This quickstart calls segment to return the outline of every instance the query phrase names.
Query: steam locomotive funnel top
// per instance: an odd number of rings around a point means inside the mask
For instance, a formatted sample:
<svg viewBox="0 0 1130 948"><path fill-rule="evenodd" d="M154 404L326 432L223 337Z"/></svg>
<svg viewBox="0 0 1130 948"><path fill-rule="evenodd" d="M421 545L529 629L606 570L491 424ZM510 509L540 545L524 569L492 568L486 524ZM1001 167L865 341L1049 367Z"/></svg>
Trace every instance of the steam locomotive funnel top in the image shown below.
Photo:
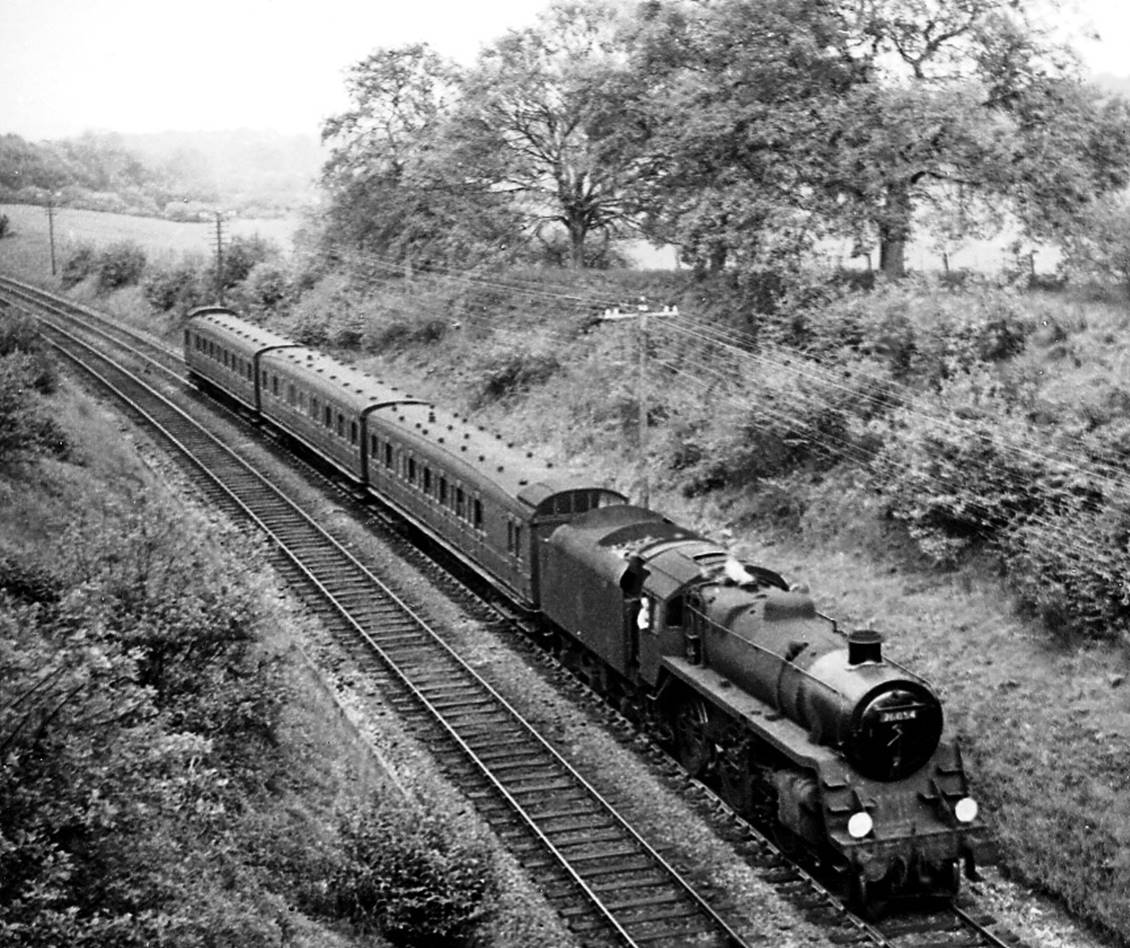
<svg viewBox="0 0 1130 948"><path fill-rule="evenodd" d="M876 630L861 628L850 632L848 639L848 661L850 665L857 665L865 663L877 663L882 661L881 647L882 643L882 637Z"/></svg>

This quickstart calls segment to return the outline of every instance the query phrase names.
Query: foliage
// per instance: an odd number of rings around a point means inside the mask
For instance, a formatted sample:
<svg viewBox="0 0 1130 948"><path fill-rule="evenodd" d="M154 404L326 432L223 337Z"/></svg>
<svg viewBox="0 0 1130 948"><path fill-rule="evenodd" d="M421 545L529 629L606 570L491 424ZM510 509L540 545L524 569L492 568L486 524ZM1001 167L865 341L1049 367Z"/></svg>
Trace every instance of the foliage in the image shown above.
<svg viewBox="0 0 1130 948"><path fill-rule="evenodd" d="M611 158L651 162L642 186L648 233L677 243L697 266L756 265L792 257L829 232L879 245L881 270L896 278L905 272L904 250L915 226L929 225L938 233L999 233L1010 210L1033 235L1057 234L1080 223L1080 210L1126 183L1130 168L1124 144L1130 129L1130 108L1081 84L1071 55L1021 8L1007 0L974 0L962 4L892 0L853 7L805 4L792 0L727 0L710 5L641 4L632 67L622 88L626 121L606 142Z"/></svg>
<svg viewBox="0 0 1130 948"><path fill-rule="evenodd" d="M942 383L929 408L916 399L873 425L873 434L882 446L870 470L873 484L881 491L890 514L903 521L924 552L939 563L953 564L972 551L982 550L997 556L1021 599L1039 613L1049 626L1064 636L1115 637L1130 631L1130 602L1122 580L1130 564L1126 539L1130 534L1130 513L1116 484L1102 473L1110 462L1076 454L1079 448L1059 449L1025 409L1035 401L1030 383L1004 384L985 370L967 370ZM1096 448L1106 437L1094 437Z"/></svg>
<svg viewBox="0 0 1130 948"><path fill-rule="evenodd" d="M82 282L97 271L98 249L92 244L83 242L71 247L64 258L60 277L62 288L70 289Z"/></svg>
<svg viewBox="0 0 1130 948"><path fill-rule="evenodd" d="M140 281L146 265L146 254L142 247L135 242L126 240L113 243L99 251L96 260L97 286L99 293L106 293L136 284Z"/></svg>
<svg viewBox="0 0 1130 948"><path fill-rule="evenodd" d="M515 351L511 346L505 351L500 351L490 355L480 370L481 390L474 402L480 407L488 402L508 398L545 383L561 366L557 357L551 353L542 353L523 351Z"/></svg>
<svg viewBox="0 0 1130 948"><path fill-rule="evenodd" d="M0 571L0 680L9 699L0 709L0 890L0 933L19 944L98 943L277 944L270 895L239 860L237 821L244 799L270 772L270 741L283 697L277 670L254 643L259 613L254 591L232 580L231 549L221 556L194 526L137 496L123 509L114 503L90 508L36 565Z"/></svg>
<svg viewBox="0 0 1130 948"><path fill-rule="evenodd" d="M8 459L43 454L65 457L70 449L67 437L51 415L41 396L52 393L57 385L57 370L39 338L34 321L26 319L6 319L0 326L0 458Z"/></svg>
<svg viewBox="0 0 1130 948"><path fill-rule="evenodd" d="M202 264L198 261L183 260L178 263L161 267L149 266L142 280L142 292L149 305L159 312L186 311L205 302L207 296L203 284Z"/></svg>
<svg viewBox="0 0 1130 948"><path fill-rule="evenodd" d="M240 212L244 217L281 216L308 197L308 181L317 166L316 143L311 136L283 136L273 133L253 133L231 132L129 136L90 132L76 138L31 143L15 135L0 135L0 201L43 205L50 199L55 206L163 217L172 220L195 221L209 219L219 207Z"/></svg>
<svg viewBox="0 0 1130 948"><path fill-rule="evenodd" d="M463 83L461 101L451 123L457 161L488 192L507 192L535 235L542 237L547 225L556 225L564 231L570 249L569 263L578 269L586 265L586 239L595 234L607 239L631 227L624 194L639 171L632 162L605 162L597 146L601 124L612 120L616 107L606 92L626 56L617 7L610 3L563 0L550 6L534 27L512 32L485 49Z"/></svg>
<svg viewBox="0 0 1130 948"><path fill-rule="evenodd" d="M325 887L334 894L335 912L366 931L378 931L397 945L466 945L475 923L485 912L498 889L489 855L476 844L456 838L448 826L432 813L406 808L400 800L378 799L365 810L348 815L340 825L345 858Z"/></svg>
<svg viewBox="0 0 1130 948"><path fill-rule="evenodd" d="M1130 294L1130 204L1124 199L1107 201L1091 209L1087 226L1072 234L1066 242L1063 269L1077 277L1095 277L1114 281L1121 286L1125 293Z"/></svg>
<svg viewBox="0 0 1130 948"><path fill-rule="evenodd" d="M323 252L338 259L343 255L352 269L362 272L373 266L381 270L404 262L417 269L457 262L461 267L500 254L514 232L497 196L481 192L450 172L453 164L441 132L459 73L423 43L398 48L379 50L352 68L349 83L353 109L326 122L322 139L332 147L322 178L332 197L323 236Z"/></svg>
<svg viewBox="0 0 1130 948"><path fill-rule="evenodd" d="M258 235L245 236L237 235L230 240L223 250L222 261L222 284L225 290L230 289L247 280L252 271L257 265L269 262L277 264L280 257L280 250L276 244ZM216 284L214 264L210 274L206 275L206 281L212 285Z"/></svg>

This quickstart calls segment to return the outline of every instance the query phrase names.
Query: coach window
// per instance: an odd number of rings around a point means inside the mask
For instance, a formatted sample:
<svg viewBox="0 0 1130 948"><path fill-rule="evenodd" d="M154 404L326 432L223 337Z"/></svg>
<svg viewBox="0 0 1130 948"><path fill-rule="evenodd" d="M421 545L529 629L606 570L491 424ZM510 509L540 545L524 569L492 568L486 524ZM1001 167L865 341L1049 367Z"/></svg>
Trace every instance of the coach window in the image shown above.
<svg viewBox="0 0 1130 948"><path fill-rule="evenodd" d="M358 434L359 434L357 422L351 420L350 427L350 442L353 446L358 444Z"/></svg>
<svg viewBox="0 0 1130 948"><path fill-rule="evenodd" d="M521 534L522 530L521 525L509 520L507 521L507 550L510 555L517 559L521 559Z"/></svg>
<svg viewBox="0 0 1130 948"><path fill-rule="evenodd" d="M461 487L457 487L455 491L455 510L456 514L460 519L465 518L465 497L463 489Z"/></svg>
<svg viewBox="0 0 1130 948"><path fill-rule="evenodd" d="M392 469L394 466L394 450L391 442L386 442L384 446L384 463L386 468Z"/></svg>
<svg viewBox="0 0 1130 948"><path fill-rule="evenodd" d="M332 428L332 409L328 404L324 409L324 417L323 422L325 427Z"/></svg>
<svg viewBox="0 0 1130 948"><path fill-rule="evenodd" d="M426 494L430 495L432 491L432 478L430 468L424 464L422 471L422 488L425 493Z"/></svg>
<svg viewBox="0 0 1130 948"><path fill-rule="evenodd" d="M377 458L379 453L379 443L376 434L370 434L370 449L369 453L371 458Z"/></svg>
<svg viewBox="0 0 1130 948"><path fill-rule="evenodd" d="M472 504L472 523L475 529L481 531L483 527L483 505L481 499L475 498Z"/></svg>
<svg viewBox="0 0 1130 948"><path fill-rule="evenodd" d="M407 463L407 479L410 484L415 485L416 481L416 463L415 458L409 457Z"/></svg>
<svg viewBox="0 0 1130 948"><path fill-rule="evenodd" d="M441 505L447 506L448 502L448 488L447 479L441 475L439 479L438 500Z"/></svg>
<svg viewBox="0 0 1130 948"><path fill-rule="evenodd" d="M287 400L289 404L294 405L297 399L295 387L293 384L288 383L287 388Z"/></svg>
<svg viewBox="0 0 1130 948"><path fill-rule="evenodd" d="M345 420L344 416L341 412L337 412L337 433L338 437L345 438Z"/></svg>

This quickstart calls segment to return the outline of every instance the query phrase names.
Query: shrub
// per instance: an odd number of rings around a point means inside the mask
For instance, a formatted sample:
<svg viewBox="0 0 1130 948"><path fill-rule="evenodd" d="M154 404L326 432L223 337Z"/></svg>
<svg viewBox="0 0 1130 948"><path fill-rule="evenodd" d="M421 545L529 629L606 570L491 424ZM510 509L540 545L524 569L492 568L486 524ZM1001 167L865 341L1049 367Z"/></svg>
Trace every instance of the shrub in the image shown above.
<svg viewBox="0 0 1130 948"><path fill-rule="evenodd" d="M68 438L35 393L36 388L54 387L54 369L44 369L43 357L16 351L0 357L0 458L9 458L27 455L48 454L65 458L69 451Z"/></svg>
<svg viewBox="0 0 1130 948"><path fill-rule="evenodd" d="M432 813L422 814L399 799L376 800L365 809L344 819L341 828L345 857L326 887L334 895L336 915L347 918L364 931L378 931L397 945L464 945L478 919L483 915L497 887L489 855L473 843L462 841Z"/></svg>
<svg viewBox="0 0 1130 948"><path fill-rule="evenodd" d="M174 310L187 310L203 303L206 297L201 284L201 266L188 260L170 267L149 269L142 282L142 292L150 306L160 312L168 312Z"/></svg>
<svg viewBox="0 0 1130 948"><path fill-rule="evenodd" d="M477 407L481 407L489 402L507 398L544 384L561 368L560 363L554 354L530 352L513 351L494 354L483 367L479 376L482 381L474 400Z"/></svg>
<svg viewBox="0 0 1130 948"><path fill-rule="evenodd" d="M1054 631L1070 636L1112 638L1130 629L1130 602L1122 579L1130 568L1130 514L1116 479L1102 475L1101 463L1118 472L1124 465L1097 460L1099 444L1109 454L1112 432L1102 429L1088 442L1059 446L1026 415L1034 397L1023 385L1011 390L984 372L970 372L945 384L933 406L917 401L874 423L871 431L882 446L869 468L872 484L882 493L888 514L906 523L908 531L925 553L940 564L952 565L971 552L985 551L996 556L1022 603L1036 611Z"/></svg>
<svg viewBox="0 0 1130 948"><path fill-rule="evenodd" d="M93 245L86 243L80 243L70 250L64 260L61 271L61 284L64 289L69 289L79 284L97 271L98 252Z"/></svg>
<svg viewBox="0 0 1130 948"><path fill-rule="evenodd" d="M105 293L127 286L137 284L144 273L146 262L146 254L140 245L131 241L121 241L110 245L97 255L96 268L98 279L98 293Z"/></svg>

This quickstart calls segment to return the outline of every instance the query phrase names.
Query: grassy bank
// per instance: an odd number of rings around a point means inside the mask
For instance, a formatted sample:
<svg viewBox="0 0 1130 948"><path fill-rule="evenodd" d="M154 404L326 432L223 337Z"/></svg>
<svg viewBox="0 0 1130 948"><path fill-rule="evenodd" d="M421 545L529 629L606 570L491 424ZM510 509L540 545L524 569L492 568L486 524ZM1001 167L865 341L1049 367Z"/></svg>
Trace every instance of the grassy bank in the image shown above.
<svg viewBox="0 0 1130 948"><path fill-rule="evenodd" d="M294 647L311 633L271 574L253 566L265 558L251 538L182 503L174 489L181 478L121 420L55 371L40 353L18 348L26 339L8 313L0 317L0 688L0 934L0 943L28 944L377 946L466 932L494 884L490 859L473 836L437 813L422 795L408 800L383 776ZM430 871L443 883L422 894L417 876ZM11 392L19 393L19 413L9 412ZM470 879L462 868L472 860L480 867Z"/></svg>

